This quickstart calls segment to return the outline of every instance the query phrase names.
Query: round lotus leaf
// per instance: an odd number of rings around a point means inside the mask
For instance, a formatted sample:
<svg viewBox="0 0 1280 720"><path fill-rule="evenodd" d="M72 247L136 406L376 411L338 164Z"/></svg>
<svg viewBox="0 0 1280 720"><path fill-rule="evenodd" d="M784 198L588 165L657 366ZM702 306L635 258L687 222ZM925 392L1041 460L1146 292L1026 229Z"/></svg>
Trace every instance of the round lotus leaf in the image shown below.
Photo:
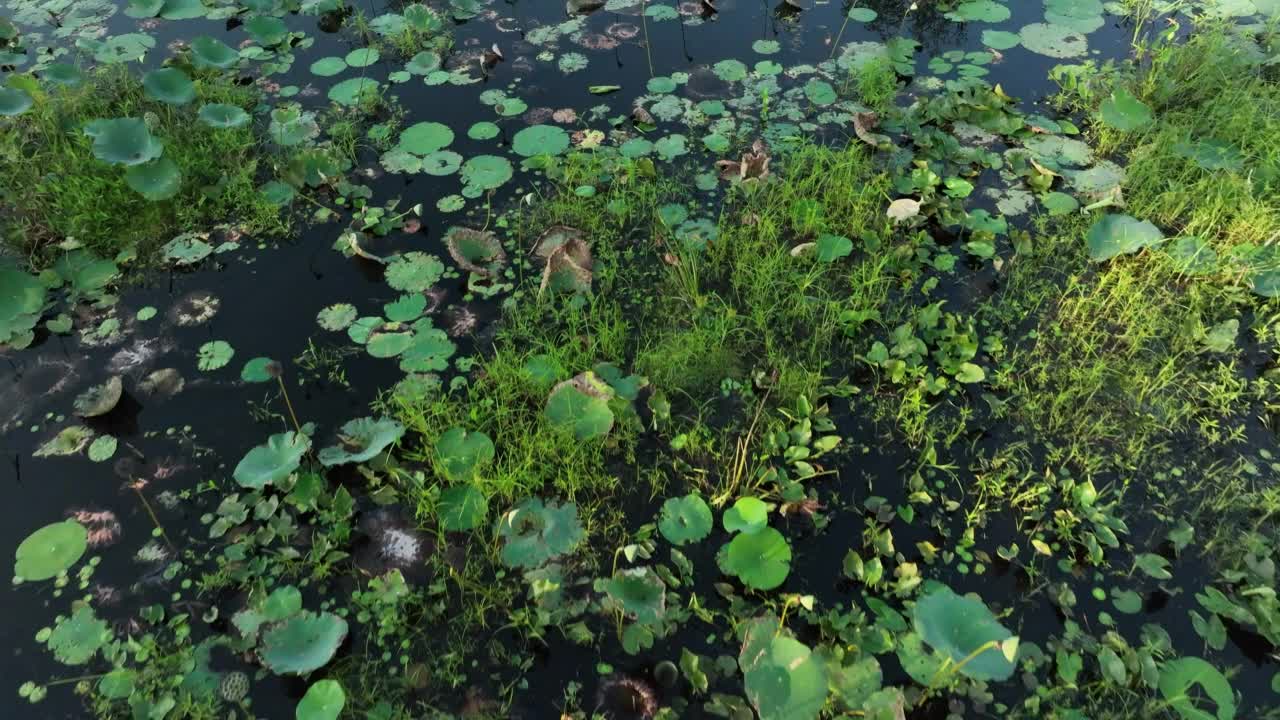
<svg viewBox="0 0 1280 720"><path fill-rule="evenodd" d="M167 20L182 20L203 17L208 13L206 8L201 0L165 0L159 16Z"/></svg>
<svg viewBox="0 0 1280 720"><path fill-rule="evenodd" d="M400 369L411 373L438 372L447 368L449 359L456 351L456 346L449 340L445 331L435 328L421 328L415 330L413 344L400 357ZM429 324L429 319L425 319Z"/></svg>
<svg viewBox="0 0 1280 720"><path fill-rule="evenodd" d="M1126 88L1118 87L1102 103L1100 109L1100 118L1103 124L1122 131L1131 131L1143 128L1151 124L1154 120L1154 116L1150 108L1135 97Z"/></svg>
<svg viewBox="0 0 1280 720"><path fill-rule="evenodd" d="M436 457L446 476L454 481L471 481L479 467L491 461L495 454L494 446L490 438L481 431L468 431L464 428L455 427L446 431L436 440L435 447Z"/></svg>
<svg viewBox="0 0 1280 720"><path fill-rule="evenodd" d="M737 500L734 505L723 514L722 522L725 530L731 533L740 532L749 534L757 532L766 527L769 510L768 505L760 499L752 497L742 497Z"/></svg>
<svg viewBox="0 0 1280 720"><path fill-rule="evenodd" d="M309 69L312 74L322 77L331 77L339 74L346 70L348 66L344 59L336 56L328 56L320 59L312 63Z"/></svg>
<svg viewBox="0 0 1280 720"><path fill-rule="evenodd" d="M317 456L322 465L328 467L342 464L364 462L377 456L402 437L405 429L401 423L389 418L381 418L377 419L366 417L349 421L342 426L338 434L340 445L327 447L320 450Z"/></svg>
<svg viewBox="0 0 1280 720"><path fill-rule="evenodd" d="M1081 33L1088 34L1102 27L1105 23L1104 17L1105 9L1101 0L1045 0L1045 22L1061 25L1075 30Z"/></svg>
<svg viewBox="0 0 1280 720"><path fill-rule="evenodd" d="M976 22L999 23L1011 18L1011 12L1006 6L991 0L966 0L956 5L954 9L944 15L955 22Z"/></svg>
<svg viewBox="0 0 1280 720"><path fill-rule="evenodd" d="M81 417L96 417L106 414L116 407L122 397L123 389L122 379L118 376L112 376L104 383L91 387L80 394L74 401L74 408L77 415Z"/></svg>
<svg viewBox="0 0 1280 720"><path fill-rule="evenodd" d="M90 661L113 636L110 626L105 621L98 618L89 604L82 604L77 607L70 617L59 622L50 633L47 639L48 646L58 661L68 665L81 665Z"/></svg>
<svg viewBox="0 0 1280 720"><path fill-rule="evenodd" d="M715 63L712 68L715 75L726 82L733 82L740 81L746 78L748 74L748 68L742 61L734 59L726 59Z"/></svg>
<svg viewBox="0 0 1280 720"><path fill-rule="evenodd" d="M143 76L142 83L148 97L172 105L184 105L192 101L196 96L195 85L185 73L176 68L161 68L148 72Z"/></svg>
<svg viewBox="0 0 1280 720"><path fill-rule="evenodd" d="M475 140L486 140L494 138L499 134L500 130L499 126L494 123L487 121L481 121L472 125L468 131L468 137Z"/></svg>
<svg viewBox="0 0 1280 720"><path fill-rule="evenodd" d="M966 660L976 651L991 642L999 643L1012 637L1012 633L1001 625L982 601L970 596L961 596L944 586L918 599L911 613L916 631L927 644L956 663ZM992 646L970 659L959 672L973 679L987 681L993 680L1002 681L1012 676L1015 666L999 647Z"/></svg>
<svg viewBox="0 0 1280 720"><path fill-rule="evenodd" d="M220 40L209 36L198 36L191 41L190 46L194 66L202 69L206 68L229 69L237 64L240 58L238 51Z"/></svg>
<svg viewBox="0 0 1280 720"><path fill-rule="evenodd" d="M619 570L605 583L604 590L609 599L633 621L643 624L657 624L665 614L665 584L659 576L647 567L638 567L629 569Z"/></svg>
<svg viewBox="0 0 1280 720"><path fill-rule="evenodd" d="M815 720L826 702L828 690L827 672L822 657L792 637L781 632L777 618L759 618L748 623L738 661L743 674L745 693L758 713L760 720ZM875 715L887 718L893 715Z"/></svg>
<svg viewBox="0 0 1280 720"><path fill-rule="evenodd" d="M393 302L384 304L383 308L386 319L391 322L411 322L418 318L425 311L427 302L426 297L420 293L413 293L403 295Z"/></svg>
<svg viewBox="0 0 1280 720"><path fill-rule="evenodd" d="M748 587L763 590L774 589L784 582L789 573L792 554L790 546L780 532L773 528L766 527L756 533L738 533L721 551L718 560L723 571L737 577Z"/></svg>
<svg viewBox="0 0 1280 720"><path fill-rule="evenodd" d="M518 154L527 157L542 155L558 155L565 151L570 145L570 139L568 134L563 128L547 125L535 125L523 129L514 135L512 142L512 150Z"/></svg>
<svg viewBox="0 0 1280 720"><path fill-rule="evenodd" d="M658 527L663 536L671 543L678 546L700 541L709 535L713 526L712 512L704 500L695 492L682 497L666 499L662 507Z"/></svg>
<svg viewBox="0 0 1280 720"><path fill-rule="evenodd" d="M553 425L571 429L578 440L583 441L605 435L613 428L614 416L608 404L608 400L612 393L608 386L590 371L573 379L559 384L550 393L543 413Z"/></svg>
<svg viewBox="0 0 1280 720"><path fill-rule="evenodd" d="M1024 26L1019 33L1022 45L1030 51L1049 57L1061 59L1077 57L1085 54L1089 48L1084 35L1071 28L1049 23L1034 23Z"/></svg>
<svg viewBox="0 0 1280 720"><path fill-rule="evenodd" d="M669 77L665 76L656 76L647 81L646 89L651 93L660 94L664 94L674 92L678 86L677 82Z"/></svg>
<svg viewBox="0 0 1280 720"><path fill-rule="evenodd" d="M451 144L454 138L454 132L445 124L434 122L419 122L407 128L402 132L399 140L398 147L403 150L419 156L425 156L442 149Z"/></svg>
<svg viewBox="0 0 1280 720"><path fill-rule="evenodd" d="M305 435L290 431L270 436L267 442L252 449L244 456L233 471L233 477L240 486L252 489L259 489L284 479L297 469L311 445L310 439Z"/></svg>
<svg viewBox="0 0 1280 720"><path fill-rule="evenodd" d="M45 526L29 535L18 547L15 554L14 576L27 581L39 581L51 578L68 569L82 557L87 547L88 532L83 526L71 519Z"/></svg>
<svg viewBox="0 0 1280 720"><path fill-rule="evenodd" d="M268 382L274 378L273 367L276 364L274 360L268 357L255 357L246 362L242 368L241 373L241 380L250 383L257 383Z"/></svg>
<svg viewBox="0 0 1280 720"><path fill-rule="evenodd" d="M1007 31L986 29L982 31L981 41L984 46L997 50L1007 50L1017 46L1020 42L1021 38L1019 34Z"/></svg>
<svg viewBox="0 0 1280 720"><path fill-rule="evenodd" d="M348 66L356 68L363 68L373 64L379 59L380 55L377 47L366 47L357 49L349 52L345 58L345 61Z"/></svg>
<svg viewBox="0 0 1280 720"><path fill-rule="evenodd" d="M140 19L156 17L160 12L164 5L164 0L128 0L123 11L127 16Z"/></svg>
<svg viewBox="0 0 1280 720"><path fill-rule="evenodd" d="M415 75L426 75L440 68L441 62L440 56L433 52L423 51L414 55L405 66L406 70Z"/></svg>
<svg viewBox="0 0 1280 720"><path fill-rule="evenodd" d="M183 233L163 245L161 251L164 259L180 266L192 265L199 262L212 254L214 248L197 233Z"/></svg>
<svg viewBox="0 0 1280 720"><path fill-rule="evenodd" d="M405 292L421 292L431 287L443 275L445 268L443 263L432 255L418 251L411 251L395 258L386 266L385 280L393 289Z"/></svg>
<svg viewBox="0 0 1280 720"><path fill-rule="evenodd" d="M511 179L514 171L511 162L503 157L491 155L480 155L469 158L465 161L461 170L461 177L466 186L480 192L495 189L501 186Z"/></svg>
<svg viewBox="0 0 1280 720"><path fill-rule="evenodd" d="M0 116L10 117L19 115L27 111L33 104L33 98L23 89L11 87L0 87Z"/></svg>
<svg viewBox="0 0 1280 720"><path fill-rule="evenodd" d="M321 668L330 661L346 637L348 630L347 622L335 614L327 612L317 614L304 611L272 627L263 634L259 648L259 656L266 667L276 674L305 674Z"/></svg>
<svg viewBox="0 0 1280 720"><path fill-rule="evenodd" d="M833 86L829 83L823 80L816 78L812 78L804 85L804 92L806 96L814 105L821 106L825 106L833 104L837 100L837 95Z"/></svg>
<svg viewBox="0 0 1280 720"><path fill-rule="evenodd" d="M1046 194L1041 198L1041 202L1051 216L1059 216L1069 214L1073 212L1079 208L1079 202L1070 194L1055 191Z"/></svg>
<svg viewBox="0 0 1280 720"><path fill-rule="evenodd" d="M331 679L325 679L316 682L310 686L295 710L295 720L337 720L346 703L346 696L341 684Z"/></svg>
<svg viewBox="0 0 1280 720"><path fill-rule="evenodd" d="M282 19L267 15L256 15L245 22L242 27L251 36L253 40L264 46L270 47L281 43L288 36L288 28Z"/></svg>
<svg viewBox="0 0 1280 720"><path fill-rule="evenodd" d="M422 171L428 175L437 176L445 176L450 175L458 171L463 161L463 157L459 154L448 150L440 150L427 155L422 158Z"/></svg>
<svg viewBox="0 0 1280 720"><path fill-rule="evenodd" d="M76 66L66 63L54 63L45 67L40 73L41 78L51 83L65 87L77 87L83 83L84 75Z"/></svg>
<svg viewBox="0 0 1280 720"><path fill-rule="evenodd" d="M126 184L149 201L162 201L173 197L180 191L182 183L182 174L176 163L166 157L161 157L149 162L130 166L126 169L125 176Z"/></svg>
<svg viewBox="0 0 1280 720"><path fill-rule="evenodd" d="M539 498L529 498L503 516L498 525L499 533L505 541L500 557L505 564L511 567L535 568L574 549L582 540L584 533L578 518L576 504L570 503L561 506L553 502L545 504Z"/></svg>
<svg viewBox="0 0 1280 720"><path fill-rule="evenodd" d="M110 163L126 165L138 165L152 160L161 156L163 148L162 143L151 135L145 122L139 118L116 118L91 121L84 126L84 133L93 138L92 151L96 158Z"/></svg>
<svg viewBox="0 0 1280 720"><path fill-rule="evenodd" d="M235 353L234 349L227 341L216 340L203 343L197 351L197 368L203 371L211 371L220 369L229 363Z"/></svg>
<svg viewBox="0 0 1280 720"><path fill-rule="evenodd" d="M250 115L243 109L235 105L220 103L210 103L202 106L199 111L198 116L201 122L214 128L226 129L244 126L251 120Z"/></svg>
<svg viewBox="0 0 1280 720"><path fill-rule="evenodd" d="M103 435L94 439L88 449L87 454L90 460L94 462L103 462L114 456L118 446L118 440L114 436L108 435Z"/></svg>
<svg viewBox="0 0 1280 720"><path fill-rule="evenodd" d="M356 77L341 81L330 88L327 94L329 99L341 105L352 106L359 104L364 97L376 94L379 88L377 80L365 77Z"/></svg>
<svg viewBox="0 0 1280 720"><path fill-rule="evenodd" d="M358 315L357 309L352 305L345 303L338 303L324 308L317 314L317 322L324 329L330 331L341 331L350 326L356 319Z"/></svg>
<svg viewBox="0 0 1280 720"><path fill-rule="evenodd" d="M413 344L414 336L412 332L379 332L371 336L367 344L367 351L373 358L390 358L400 355Z"/></svg>
<svg viewBox="0 0 1280 720"><path fill-rule="evenodd" d="M480 489L470 484L449 487L441 493L438 509L438 517L441 529L449 532L466 531L478 527L488 513L488 499Z"/></svg>
<svg viewBox="0 0 1280 720"><path fill-rule="evenodd" d="M1088 232L1087 242L1090 259L1095 262L1101 262L1123 254L1132 254L1144 248L1156 245L1164 240L1164 235L1154 224L1123 214L1107 214L1095 221Z"/></svg>

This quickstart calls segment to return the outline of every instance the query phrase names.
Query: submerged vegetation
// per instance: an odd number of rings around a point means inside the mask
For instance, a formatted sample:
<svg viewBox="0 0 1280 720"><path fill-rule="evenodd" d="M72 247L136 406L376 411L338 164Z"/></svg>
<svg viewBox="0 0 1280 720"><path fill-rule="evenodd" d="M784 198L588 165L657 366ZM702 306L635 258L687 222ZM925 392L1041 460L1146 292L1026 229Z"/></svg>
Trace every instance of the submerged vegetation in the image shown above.
<svg viewBox="0 0 1280 720"><path fill-rule="evenodd" d="M15 370L0 429L30 436L37 468L86 460L124 482L102 509L87 504L22 526L12 574L42 660L21 670L23 703L67 703L96 717L498 718L1000 718L1217 720L1280 718L1280 603L1275 592L1280 545L1280 369L1280 96L1274 2L1150 4L1045 1L1042 21L1008 27L1012 9L993 1L761 10L639 2L569 2L567 15L461 0L366 11L335 1L217 3L129 0L122 13L146 29L225 19L238 45L198 33L140 69L127 64L156 44L146 33L98 37L116 6L89 2L61 19L84 68L43 50L45 11L19 2L14 23L1 21L0 170L7 256L0 258L0 347ZM662 58L650 34L703 32L762 11L776 31L708 64ZM998 80L1033 53L1054 60L1050 103L1015 99ZM119 289L127 278L146 286L146 265L167 266L172 307L163 312ZM535 87L536 73L582 74L594 107L564 107L579 89ZM309 248L241 251L292 228L324 238ZM252 425L217 412L210 391L248 401ZM476 98L481 115L433 115L435 98ZM278 268L240 285L218 285L214 269ZM617 79L590 63L636 49ZM47 351L71 334L92 363ZM296 278L337 276L318 300ZM951 28L968 28L982 44L949 46ZM244 431L221 435L197 421L200 413ZM176 420L138 430L140 410ZM126 549L120 523L148 536ZM256 300L225 322L239 292ZM272 251L306 270L285 275ZM1100 30L1123 17L1133 34ZM333 36L307 37L301 18ZM1097 41L1118 45L1084 60Z"/></svg>

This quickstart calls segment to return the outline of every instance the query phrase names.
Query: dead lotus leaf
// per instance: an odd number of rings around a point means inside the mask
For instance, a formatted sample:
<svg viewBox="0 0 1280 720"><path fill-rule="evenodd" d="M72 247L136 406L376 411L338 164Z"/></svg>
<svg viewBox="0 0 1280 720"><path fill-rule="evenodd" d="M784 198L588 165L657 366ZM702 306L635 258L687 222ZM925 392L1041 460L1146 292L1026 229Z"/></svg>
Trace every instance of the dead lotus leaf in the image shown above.
<svg viewBox="0 0 1280 720"><path fill-rule="evenodd" d="M854 112L853 120L855 135L863 142L877 149L886 151L894 148L893 142L888 136L872 132L879 124L879 115L874 112Z"/></svg>
<svg viewBox="0 0 1280 720"><path fill-rule="evenodd" d="M635 105L630 116L635 123L645 125L656 125L656 121L653 115L641 105Z"/></svg>
<svg viewBox="0 0 1280 720"><path fill-rule="evenodd" d="M555 396L558 392L567 387L572 387L588 397L607 400L611 399L615 394L614 389L610 386L593 371L587 370L567 380L557 383L548 394L548 398Z"/></svg>
<svg viewBox="0 0 1280 720"><path fill-rule="evenodd" d="M900 198L890 203L887 212L887 216L894 220L895 224L911 219L919 215L921 205L920 201L910 198Z"/></svg>
<svg viewBox="0 0 1280 720"><path fill-rule="evenodd" d="M771 159L762 140L757 139L749 152L743 154L739 161L727 160L717 161L716 167L722 180L754 181L763 180L770 175L769 166Z"/></svg>
<svg viewBox="0 0 1280 720"><path fill-rule="evenodd" d="M460 268L484 277L493 277L506 263L506 255L498 238L491 232L459 227L451 229L446 235L445 239L447 248L450 255Z"/></svg>
<svg viewBox="0 0 1280 720"><path fill-rule="evenodd" d="M816 242L806 242L794 246L790 251L790 255L793 257L799 257L813 254L816 248Z"/></svg>
<svg viewBox="0 0 1280 720"><path fill-rule="evenodd" d="M79 395L74 402L75 415L86 418L104 415L114 409L121 399L123 390L121 376L111 376L104 383L91 387Z"/></svg>
<svg viewBox="0 0 1280 720"><path fill-rule="evenodd" d="M582 231L568 226L553 226L543 233L534 247L534 254L545 262L543 275L539 290L539 296L548 287L571 290L577 292L590 292L593 276L592 270L593 262L590 249L583 236Z"/></svg>

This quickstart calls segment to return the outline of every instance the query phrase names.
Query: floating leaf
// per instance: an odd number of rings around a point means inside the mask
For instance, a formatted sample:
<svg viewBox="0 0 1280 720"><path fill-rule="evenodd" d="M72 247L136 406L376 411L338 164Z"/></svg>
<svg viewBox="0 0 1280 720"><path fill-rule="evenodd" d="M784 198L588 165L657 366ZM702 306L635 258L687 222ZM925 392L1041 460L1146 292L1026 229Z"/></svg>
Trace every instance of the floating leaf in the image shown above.
<svg viewBox="0 0 1280 720"><path fill-rule="evenodd" d="M214 247L204 240L202 235L194 233L184 233L172 239L161 247L162 256L167 260L179 266L191 265L199 262L213 253Z"/></svg>
<svg viewBox="0 0 1280 720"><path fill-rule="evenodd" d="M69 617L58 623L49 635L47 643L58 661L68 665L81 665L90 661L107 642L113 638L113 634L108 624L97 617L89 604L80 604Z"/></svg>
<svg viewBox="0 0 1280 720"><path fill-rule="evenodd" d="M443 263L432 255L418 251L412 251L394 258L387 266L385 276L386 282L394 289L404 292L423 292L436 283L443 274L445 269Z"/></svg>
<svg viewBox="0 0 1280 720"><path fill-rule="evenodd" d="M722 522L725 530L731 533L740 532L748 534L758 532L766 527L768 518L769 509L766 503L756 497L742 497L737 500L734 505L723 514Z"/></svg>
<svg viewBox="0 0 1280 720"><path fill-rule="evenodd" d="M317 322L323 329L331 331L340 331L345 329L353 323L358 315L356 308L352 305L345 303L338 303L324 308L317 314Z"/></svg>
<svg viewBox="0 0 1280 720"><path fill-rule="evenodd" d="M568 134L563 128L549 125L535 125L520 130L512 139L512 150L518 154L527 157L532 157L540 155L558 155L564 152L570 145L570 139Z"/></svg>
<svg viewBox="0 0 1280 720"><path fill-rule="evenodd" d="M583 531L577 516L577 507L571 502L561 506L553 502L545 505L539 498L529 498L503 516L499 523L499 533L505 541L501 554L502 560L507 566L516 567L535 568L574 549L583 537Z"/></svg>
<svg viewBox="0 0 1280 720"><path fill-rule="evenodd" d="M62 430L54 437L43 444L33 453L35 457L60 456L68 456L80 452L89 442L94 435L92 430L83 426L70 426Z"/></svg>
<svg viewBox="0 0 1280 720"><path fill-rule="evenodd" d="M746 694L762 720L815 720L826 702L828 687L827 673L822 658L803 644L783 632L776 618L765 617L747 622L738 662L743 674Z"/></svg>
<svg viewBox="0 0 1280 720"><path fill-rule="evenodd" d="M1049 23L1034 23L1024 26L1019 33L1022 45L1030 51L1053 58L1063 59L1082 56L1089 50L1085 35L1071 28Z"/></svg>
<svg viewBox="0 0 1280 720"><path fill-rule="evenodd" d="M111 458L116 452L118 445L118 441L114 436L108 435L103 435L94 439L88 449L88 456L91 461L96 462L103 462Z"/></svg>
<svg viewBox="0 0 1280 720"><path fill-rule="evenodd" d="M1118 87L1101 103L1100 114L1102 123L1110 127L1124 131L1132 131L1148 126L1154 121L1154 117L1149 107L1136 98L1126 88Z"/></svg>
<svg viewBox="0 0 1280 720"><path fill-rule="evenodd" d="M194 84L188 76L179 69L170 67L153 70L145 74L142 79L144 89L148 97L172 105L185 105L195 99L196 93Z"/></svg>
<svg viewBox="0 0 1280 720"><path fill-rule="evenodd" d="M469 229L455 226L446 231L444 239L451 257L462 269L486 277L493 277L506 262L506 255L501 244L492 232Z"/></svg>
<svg viewBox="0 0 1280 720"><path fill-rule="evenodd" d="M243 109L235 105L220 103L210 103L202 106L198 112L198 116L201 122L214 128L227 129L241 127L249 123L251 119L250 115Z"/></svg>
<svg viewBox="0 0 1280 720"><path fill-rule="evenodd" d="M235 49L218 39L207 36L199 36L191 40L189 45L195 67L203 69L207 68L228 69L236 65L240 58L239 54Z"/></svg>
<svg viewBox="0 0 1280 720"><path fill-rule="evenodd" d="M296 720L337 720L345 705L346 699L345 691L337 681L330 679L325 679L316 682L310 686L296 708L295 715Z"/></svg>
<svg viewBox="0 0 1280 720"><path fill-rule="evenodd" d="M216 340L207 342L201 345L197 354L198 368L203 371L210 371L219 369L227 365L234 355L234 348L226 341Z"/></svg>
<svg viewBox="0 0 1280 720"><path fill-rule="evenodd" d="M1185 720L1233 720L1236 710L1234 692L1224 675L1211 664L1200 658L1186 657L1167 661L1161 666L1158 684L1161 693L1172 708ZM1216 712L1212 715L1199 708L1203 701L1190 695L1191 688L1198 685L1216 706Z"/></svg>
<svg viewBox="0 0 1280 720"><path fill-rule="evenodd" d="M346 637L348 629L346 621L334 614L327 612L318 614L304 611L272 627L263 634L259 648L259 656L266 667L276 674L305 674L318 669L328 663Z"/></svg>
<svg viewBox="0 0 1280 720"><path fill-rule="evenodd" d="M270 436L265 444L254 447L240 461L233 472L233 477L240 486L252 489L259 489L282 480L287 477L299 467L302 458L310 448L311 442L307 436L290 431Z"/></svg>
<svg viewBox="0 0 1280 720"><path fill-rule="evenodd" d="M614 416L608 402L615 392L591 370L556 385L549 394L544 413L553 425L572 429L576 438L582 441L605 435L613 428Z"/></svg>
<svg viewBox="0 0 1280 720"><path fill-rule="evenodd" d="M442 149L451 144L454 138L454 132L446 125L435 122L419 122L405 129L401 134L398 145L400 149L418 156L424 156Z"/></svg>
<svg viewBox="0 0 1280 720"><path fill-rule="evenodd" d="M467 484L448 488L441 493L438 515L441 528L446 531L451 532L471 530L478 527L488 513L488 500L482 491L473 485Z"/></svg>
<svg viewBox="0 0 1280 720"><path fill-rule="evenodd" d="M700 541L709 535L713 526L712 512L702 497L694 492L682 497L666 499L662 507L658 527L663 536L671 543L678 546Z"/></svg>
<svg viewBox="0 0 1280 720"><path fill-rule="evenodd" d="M604 585L605 594L627 617L636 622L644 624L657 624L665 614L666 585L659 576L647 567L637 567L616 571Z"/></svg>
<svg viewBox="0 0 1280 720"><path fill-rule="evenodd" d="M80 394L74 401L74 406L76 414L81 417L94 417L104 415L113 410L122 397L123 388L122 379L118 376L112 376L102 384L91 387Z"/></svg>
<svg viewBox="0 0 1280 720"><path fill-rule="evenodd" d="M474 478L479 467L491 461L496 453L491 440L484 432L470 431L460 427L455 427L446 431L436 440L435 447L436 457L446 476L454 481L467 482Z"/></svg>
<svg viewBox="0 0 1280 720"><path fill-rule="evenodd" d="M977 680L1005 680L1012 676L1015 666L1011 658L1006 657L999 645L1012 637L1012 633L1002 626L982 601L972 597L959 595L944 586L918 598L912 612L914 627L925 642L957 664L968 660L958 672Z"/></svg>
<svg viewBox="0 0 1280 720"><path fill-rule="evenodd" d="M722 570L739 578L746 586L761 590L771 590L781 585L789 574L792 551L785 538L775 528L765 527L754 533L739 533L726 545L722 547L717 558Z"/></svg>
<svg viewBox="0 0 1280 720"><path fill-rule="evenodd" d="M1088 232L1087 242L1090 259L1095 262L1101 262L1123 254L1132 254L1144 248L1156 245L1163 241L1164 235L1156 226L1149 222L1139 220L1131 216L1122 214L1107 214L1095 222Z"/></svg>
<svg viewBox="0 0 1280 720"><path fill-rule="evenodd" d="M272 371L275 361L268 357L256 357L246 362L242 368L241 375L241 379L246 382L255 383L268 382L274 378Z"/></svg>
<svg viewBox="0 0 1280 720"><path fill-rule="evenodd" d="M41 581L54 577L70 568L82 557L87 547L88 532L82 525L72 519L43 526L25 538L16 550L15 557L14 576L25 581Z"/></svg>
<svg viewBox="0 0 1280 720"><path fill-rule="evenodd" d="M316 456L325 467L343 464L363 462L371 459L401 438L405 430L402 424L390 418L377 419L366 417L349 421L343 425L338 434L340 445L322 448Z"/></svg>

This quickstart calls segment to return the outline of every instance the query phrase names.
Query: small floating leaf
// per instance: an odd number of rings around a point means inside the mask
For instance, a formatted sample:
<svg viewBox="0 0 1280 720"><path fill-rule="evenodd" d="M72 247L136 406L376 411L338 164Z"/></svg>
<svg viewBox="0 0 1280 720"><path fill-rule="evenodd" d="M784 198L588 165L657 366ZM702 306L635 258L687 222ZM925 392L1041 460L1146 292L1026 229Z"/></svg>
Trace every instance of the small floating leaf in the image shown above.
<svg viewBox="0 0 1280 720"><path fill-rule="evenodd" d="M72 519L44 526L31 534L18 546L15 555L14 575L26 581L39 581L51 578L68 569L82 557L87 547L87 530Z"/></svg>

